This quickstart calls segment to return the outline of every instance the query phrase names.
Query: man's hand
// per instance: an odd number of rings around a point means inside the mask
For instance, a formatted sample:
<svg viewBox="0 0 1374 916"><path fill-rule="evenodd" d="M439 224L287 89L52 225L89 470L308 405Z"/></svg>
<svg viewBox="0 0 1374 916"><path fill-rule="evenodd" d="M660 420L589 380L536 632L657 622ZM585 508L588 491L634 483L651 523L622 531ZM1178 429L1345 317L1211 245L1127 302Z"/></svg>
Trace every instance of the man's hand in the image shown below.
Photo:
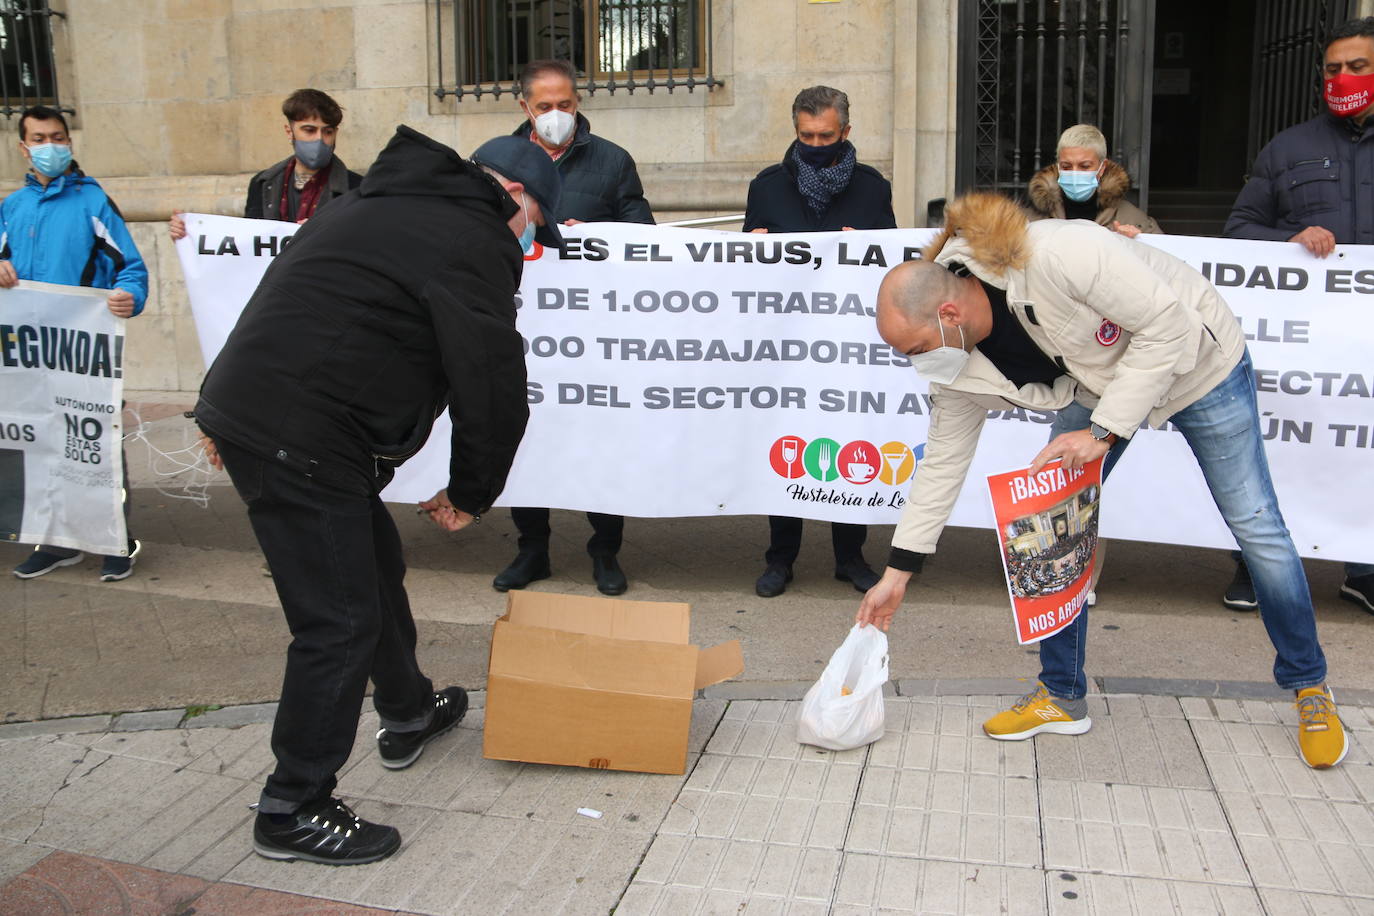
<svg viewBox="0 0 1374 916"><path fill-rule="evenodd" d="M1111 225L1112 230L1129 238L1136 238L1141 232L1139 227L1129 224L1123 224L1118 221L1113 221Z"/></svg>
<svg viewBox="0 0 1374 916"><path fill-rule="evenodd" d="M563 225L568 226L575 226L581 224L583 221L575 219L570 219L564 220Z"/></svg>
<svg viewBox="0 0 1374 916"><path fill-rule="evenodd" d="M111 312L118 317L126 319L132 317L135 306L135 301L132 293L121 289L115 289L106 301Z"/></svg>
<svg viewBox="0 0 1374 916"><path fill-rule="evenodd" d="M0 288L13 288L19 281L17 274L11 262L7 261L0 261Z"/></svg>
<svg viewBox="0 0 1374 916"><path fill-rule="evenodd" d="M212 438L202 432L199 439L199 443L207 459L211 466L218 470L223 470L223 460L218 451L216 444Z"/></svg>
<svg viewBox="0 0 1374 916"><path fill-rule="evenodd" d="M752 233L759 234L766 234L769 230L765 227L759 227L749 231Z"/></svg>
<svg viewBox="0 0 1374 916"><path fill-rule="evenodd" d="M1336 243L1334 234L1328 230L1319 226L1310 226L1291 237L1288 241L1298 243L1304 246L1310 253L1319 258L1325 258L1333 252Z"/></svg>
<svg viewBox="0 0 1374 916"><path fill-rule="evenodd" d="M446 531L455 532L469 525L475 519L472 515L457 508L449 501L446 489L441 489L430 500L422 501L418 504L421 511L428 514L430 518L437 526Z"/></svg>
<svg viewBox="0 0 1374 916"><path fill-rule="evenodd" d="M855 617L856 624L862 627L872 624L877 626L885 632L889 630L891 620L901 605L911 573L887 567L880 581L865 593Z"/></svg>
<svg viewBox="0 0 1374 916"><path fill-rule="evenodd" d="M1077 469L1106 454L1115 440L1115 434L1110 435L1107 440L1096 440L1088 429L1083 429L1058 435L1040 451L1033 460L1028 470L1030 474L1035 474L1049 462L1057 458L1061 459L1063 467L1070 469Z"/></svg>
<svg viewBox="0 0 1374 916"><path fill-rule="evenodd" d="M174 241L183 238L187 235L186 224L180 215L185 211L174 210L169 222L169 235Z"/></svg>

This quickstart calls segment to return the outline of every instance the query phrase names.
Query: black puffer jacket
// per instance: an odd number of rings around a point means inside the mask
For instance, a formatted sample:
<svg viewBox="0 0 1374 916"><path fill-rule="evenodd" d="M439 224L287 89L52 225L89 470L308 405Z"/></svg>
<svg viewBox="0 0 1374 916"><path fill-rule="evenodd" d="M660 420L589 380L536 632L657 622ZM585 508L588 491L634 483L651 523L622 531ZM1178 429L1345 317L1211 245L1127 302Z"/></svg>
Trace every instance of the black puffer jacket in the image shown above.
<svg viewBox="0 0 1374 916"><path fill-rule="evenodd" d="M654 224L654 218L644 193L634 160L627 151L610 141L592 134L589 121L578 112L573 140L569 148L555 163L563 182L559 216L563 220L627 222ZM526 120L512 132L514 136L529 137L533 128Z"/></svg>
<svg viewBox="0 0 1374 916"><path fill-rule="evenodd" d="M487 510L501 492L527 421L525 368L513 304L523 265L520 247L506 221L519 209L495 181L445 146L402 125L379 156L362 185L307 222L267 272L204 380L195 416L206 431L342 489L371 495L386 485L394 467L420 447L446 400L453 423L449 497L457 507L473 514Z"/></svg>
<svg viewBox="0 0 1374 916"><path fill-rule="evenodd" d="M285 169L293 157L288 157L254 175L249 184L244 213L246 218L280 220L281 197L285 179ZM335 156L332 160L326 185L320 197L316 212L330 201L360 186L363 177L348 169L342 160Z"/></svg>
<svg viewBox="0 0 1374 916"><path fill-rule="evenodd" d="M780 163L763 170L750 182L743 231L764 228L772 232L833 231L845 229L880 229L897 228L892 208L890 183L874 168L857 162L851 180L845 190L831 198L825 211L818 215L808 204L798 188L797 168L792 158L793 141Z"/></svg>
<svg viewBox="0 0 1374 916"><path fill-rule="evenodd" d="M1350 120L1325 113L1280 132L1258 154L1250 177L1235 202L1224 231L1226 237L1286 241L1308 226L1319 226L1333 232L1337 243L1374 245L1374 119L1367 120L1362 128Z"/></svg>

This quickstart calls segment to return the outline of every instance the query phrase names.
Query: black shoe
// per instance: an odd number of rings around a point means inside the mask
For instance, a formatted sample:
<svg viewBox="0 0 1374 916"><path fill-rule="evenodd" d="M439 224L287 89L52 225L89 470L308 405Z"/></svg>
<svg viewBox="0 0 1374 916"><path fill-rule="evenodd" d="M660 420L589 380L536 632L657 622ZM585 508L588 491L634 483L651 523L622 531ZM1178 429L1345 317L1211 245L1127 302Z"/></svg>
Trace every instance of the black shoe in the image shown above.
<svg viewBox="0 0 1374 916"><path fill-rule="evenodd" d="M141 550L141 542L136 539L131 539L129 545L127 556L105 556L103 560L100 577L100 581L118 581L128 578L132 573L132 569Z"/></svg>
<svg viewBox="0 0 1374 916"><path fill-rule="evenodd" d="M1347 577L1342 585L1339 593L1341 598L1352 602L1360 606L1369 613L1374 614L1374 574L1355 577Z"/></svg>
<svg viewBox="0 0 1374 916"><path fill-rule="evenodd" d="M1235 576L1223 595L1222 600L1223 605L1233 610L1254 611L1258 609L1258 604L1253 585L1247 566L1243 560L1237 562Z"/></svg>
<svg viewBox="0 0 1374 916"><path fill-rule="evenodd" d="M861 556L836 565L835 576L837 580L851 582L857 591L865 593L879 582L880 577L866 562Z"/></svg>
<svg viewBox="0 0 1374 916"><path fill-rule="evenodd" d="M369 822L357 817L340 799L327 798L307 804L288 816L260 813L256 816L253 834L253 848L256 853L267 858L287 861L300 860L333 865L355 865L377 861L394 853L401 844L400 833L393 827Z"/></svg>
<svg viewBox="0 0 1374 916"><path fill-rule="evenodd" d="M778 563L773 563L768 566L763 574L757 579L755 589L758 596L766 598L776 597L785 591L786 584L792 580L793 574L791 566Z"/></svg>
<svg viewBox="0 0 1374 916"><path fill-rule="evenodd" d="M494 589L500 592L505 592L511 589L523 589L532 582L547 578L552 574L547 551L525 551L521 550L510 564L495 577L492 584Z"/></svg>
<svg viewBox="0 0 1374 916"><path fill-rule="evenodd" d="M467 692L461 687L452 686L434 694L434 708L429 726L418 730L401 732L382 729L377 732L378 749L383 766L389 769L403 769L414 763L419 757L428 743L456 726L465 714L468 704Z"/></svg>
<svg viewBox="0 0 1374 916"><path fill-rule="evenodd" d="M627 578L614 555L598 555L593 557L593 574L599 591L605 595L612 596L623 594L628 588Z"/></svg>

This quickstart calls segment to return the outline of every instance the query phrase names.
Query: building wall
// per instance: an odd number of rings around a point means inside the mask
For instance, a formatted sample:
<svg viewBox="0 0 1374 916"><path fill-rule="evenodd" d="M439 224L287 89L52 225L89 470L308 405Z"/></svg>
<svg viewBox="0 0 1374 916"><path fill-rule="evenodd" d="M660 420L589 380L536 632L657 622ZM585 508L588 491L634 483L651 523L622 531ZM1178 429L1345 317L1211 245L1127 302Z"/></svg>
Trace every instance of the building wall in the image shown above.
<svg viewBox="0 0 1374 916"><path fill-rule="evenodd" d="M252 173L291 154L279 105L289 91L308 85L331 93L346 110L337 153L352 169L362 172L401 122L466 152L492 136L510 132L522 120L515 98L436 99L436 3L442 3L444 34L453 36L445 0L53 0L68 16L54 25L64 103L73 105L75 155L85 171L100 180L128 217L154 277L148 311L129 326L129 388L195 390L203 371L179 270L163 222L173 209L238 214ZM712 91L596 92L581 104L597 133L627 148L637 160L650 202L661 220L742 212L749 178L780 158L792 136L789 104L798 89L821 82L849 93L854 142L861 158L892 178L899 225L920 225L927 200L950 192L953 174L955 0L712 0L714 71L725 85ZM16 187L26 165L12 138L0 152L0 194Z"/></svg>

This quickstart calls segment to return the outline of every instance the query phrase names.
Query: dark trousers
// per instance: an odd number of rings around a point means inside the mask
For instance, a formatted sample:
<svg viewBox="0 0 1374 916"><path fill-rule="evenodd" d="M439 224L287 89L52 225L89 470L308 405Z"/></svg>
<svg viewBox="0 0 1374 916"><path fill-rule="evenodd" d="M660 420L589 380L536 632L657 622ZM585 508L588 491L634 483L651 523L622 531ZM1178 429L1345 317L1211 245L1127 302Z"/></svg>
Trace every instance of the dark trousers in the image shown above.
<svg viewBox="0 0 1374 916"><path fill-rule="evenodd" d="M780 564L791 567L799 554L803 528L803 520L798 518L769 516L770 534L770 545L765 554L766 565ZM866 539L867 527L863 525L833 522L831 526L832 544L836 565L862 558L862 548Z"/></svg>
<svg viewBox="0 0 1374 916"><path fill-rule="evenodd" d="M514 507L510 510L512 518L519 532L518 547L520 551L530 551L547 552L551 533L549 508ZM590 556L613 556L620 550L623 538L624 516L587 512L587 518L594 532L587 543L587 550Z"/></svg>
<svg viewBox="0 0 1374 916"><path fill-rule="evenodd" d="M232 482L247 505L250 521L267 562L292 636L271 743L278 764L263 789L259 811L284 814L333 792L337 773L350 756L369 677L374 685L374 704L386 729L424 728L433 709L433 686L420 670L415 655L416 631L403 583L405 568L398 530L380 498L341 491L217 438L216 442Z"/></svg>

